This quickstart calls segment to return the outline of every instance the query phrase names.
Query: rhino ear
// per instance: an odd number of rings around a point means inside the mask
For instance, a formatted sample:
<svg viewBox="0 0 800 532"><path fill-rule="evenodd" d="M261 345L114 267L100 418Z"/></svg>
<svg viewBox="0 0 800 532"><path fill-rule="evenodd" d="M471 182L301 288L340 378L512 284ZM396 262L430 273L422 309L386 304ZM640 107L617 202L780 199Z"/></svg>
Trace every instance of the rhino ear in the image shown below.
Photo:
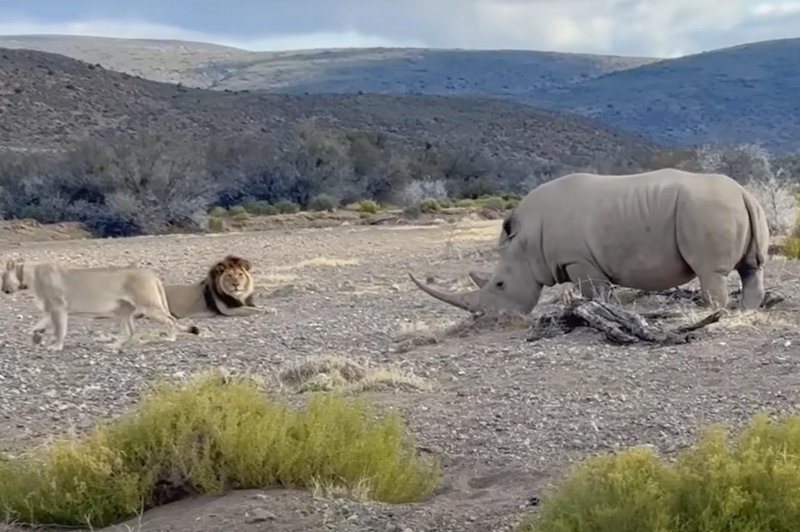
<svg viewBox="0 0 800 532"><path fill-rule="evenodd" d="M516 217L512 211L503 221L502 226L499 245L501 246L508 243L516 236L517 232L516 221Z"/></svg>

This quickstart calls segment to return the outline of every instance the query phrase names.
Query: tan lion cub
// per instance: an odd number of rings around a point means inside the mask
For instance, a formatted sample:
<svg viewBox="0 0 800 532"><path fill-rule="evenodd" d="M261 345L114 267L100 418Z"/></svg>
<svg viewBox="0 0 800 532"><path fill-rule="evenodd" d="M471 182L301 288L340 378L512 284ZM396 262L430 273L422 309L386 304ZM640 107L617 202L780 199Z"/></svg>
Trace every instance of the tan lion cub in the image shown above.
<svg viewBox="0 0 800 532"><path fill-rule="evenodd" d="M33 288L37 306L45 315L33 328L33 343L40 344L45 331L52 328L55 340L46 348L58 351L62 350L67 329L67 318L69 314L90 317L114 317L122 324L123 334L110 344L111 349L118 350L134 336L134 315L139 314L169 325L168 342L177 340L178 325L176 319L170 314L163 285L155 273L149 270L133 268L105 269L67 269L53 263L26 264L8 260L2 281L2 289L6 294L29 287Z"/></svg>

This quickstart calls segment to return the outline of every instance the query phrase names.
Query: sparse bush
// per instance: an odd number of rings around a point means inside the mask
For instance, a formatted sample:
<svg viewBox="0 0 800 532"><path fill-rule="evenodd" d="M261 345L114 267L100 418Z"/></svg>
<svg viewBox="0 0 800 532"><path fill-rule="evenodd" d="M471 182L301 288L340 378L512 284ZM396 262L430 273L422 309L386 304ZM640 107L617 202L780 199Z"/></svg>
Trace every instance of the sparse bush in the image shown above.
<svg viewBox="0 0 800 532"><path fill-rule="evenodd" d="M438 201L434 198L424 198L419 204L420 212L425 213L432 213L440 211L440 205Z"/></svg>
<svg viewBox="0 0 800 532"><path fill-rule="evenodd" d="M506 201L499 197L490 197L482 201L484 208L485 208L501 212L505 210Z"/></svg>
<svg viewBox="0 0 800 532"><path fill-rule="evenodd" d="M278 208L266 201L260 200L251 200L241 203L247 212L253 215L260 215L265 216L274 215L278 213Z"/></svg>
<svg viewBox="0 0 800 532"><path fill-rule="evenodd" d="M464 198L456 201L454 206L461 208L474 208L478 206L478 202L476 200L469 198Z"/></svg>
<svg viewBox="0 0 800 532"><path fill-rule="evenodd" d="M228 215L228 211L225 207L219 206L214 206L209 212L209 216L219 218L224 217Z"/></svg>
<svg viewBox="0 0 800 532"><path fill-rule="evenodd" d="M231 219L237 222L241 223L246 221L250 219L250 214L245 210L244 210L234 213L231 214Z"/></svg>
<svg viewBox="0 0 800 532"><path fill-rule="evenodd" d="M245 217L248 213L247 209L242 205L236 205L229 208L228 213L229 216L234 217L245 215Z"/></svg>
<svg viewBox="0 0 800 532"><path fill-rule="evenodd" d="M331 212L334 211L338 203L332 196L323 193L316 196L309 202L309 208L310 210L319 212L323 211L327 211Z"/></svg>
<svg viewBox="0 0 800 532"><path fill-rule="evenodd" d="M358 210L362 213L375 214L379 211L379 207L378 203L372 200L361 200L358 205Z"/></svg>
<svg viewBox="0 0 800 532"><path fill-rule="evenodd" d="M800 236L792 235L786 238L786 239L780 247L780 254L793 259L800 259Z"/></svg>
<svg viewBox="0 0 800 532"><path fill-rule="evenodd" d="M768 151L757 145L745 144L725 149L717 149L707 146L700 147L696 152L698 169L705 172L719 172L730 176L744 185L756 198L764 209L771 234L785 234L794 227L798 216L797 202L794 195L797 188L788 174L782 167L775 168Z"/></svg>
<svg viewBox="0 0 800 532"><path fill-rule="evenodd" d="M787 234L796 225L798 213L797 202L794 191L796 186L787 180L775 176L771 176L765 179L750 181L744 185L757 199L764 209L771 235Z"/></svg>
<svg viewBox="0 0 800 532"><path fill-rule="evenodd" d="M216 217L209 217L208 222L208 230L212 232L220 232L224 231L225 225L223 219Z"/></svg>
<svg viewBox="0 0 800 532"><path fill-rule="evenodd" d="M195 494L221 493L227 490L286 486L319 489L351 489L366 497L389 502L413 502L429 495L439 476L439 463L417 456L400 417L394 411L378 418L363 401L348 401L337 395L312 397L302 410L291 409L263 396L251 380L210 374L182 387L161 383L142 400L135 411L98 427L81 440L62 440L18 458L0 460L0 507L8 519L22 523L98 527L107 526L143 510Z"/></svg>
<svg viewBox="0 0 800 532"><path fill-rule="evenodd" d="M506 200L505 201L505 209L509 210L514 209L519 205L520 201L520 200L515 198L511 198Z"/></svg>
<svg viewBox="0 0 800 532"><path fill-rule="evenodd" d="M448 197L445 180L414 180L407 184L400 195L400 199L404 205L411 205L420 203L427 198L432 198L436 200L442 200Z"/></svg>
<svg viewBox="0 0 800 532"><path fill-rule="evenodd" d="M518 531L552 532L619 532L647 530L679 530L683 532L750 531L790 532L800 523L800 506L796 497L800 489L800 417L792 416L780 421L772 421L765 415L756 415L731 446L727 444L727 432L722 426L707 429L696 446L684 451L671 464L660 460L653 450L646 448L633 448L614 454L590 458L575 468L562 485L546 497L538 514L520 527Z"/></svg>
<svg viewBox="0 0 800 532"><path fill-rule="evenodd" d="M280 200L275 206L280 214L291 214L295 213L299 211L299 206L295 203L291 201L287 200Z"/></svg>

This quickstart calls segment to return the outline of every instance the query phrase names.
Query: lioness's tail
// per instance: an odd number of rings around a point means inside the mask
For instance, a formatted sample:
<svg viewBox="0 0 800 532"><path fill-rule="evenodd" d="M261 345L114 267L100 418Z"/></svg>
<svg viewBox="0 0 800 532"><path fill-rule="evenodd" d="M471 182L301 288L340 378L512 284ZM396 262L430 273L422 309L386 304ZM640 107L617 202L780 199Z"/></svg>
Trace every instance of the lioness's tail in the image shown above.
<svg viewBox="0 0 800 532"><path fill-rule="evenodd" d="M755 258L755 267L760 267L765 263L768 252L770 236L769 232L769 228L764 210L756 198L747 190L743 190L743 197L750 221L751 237L747 254L748 258Z"/></svg>

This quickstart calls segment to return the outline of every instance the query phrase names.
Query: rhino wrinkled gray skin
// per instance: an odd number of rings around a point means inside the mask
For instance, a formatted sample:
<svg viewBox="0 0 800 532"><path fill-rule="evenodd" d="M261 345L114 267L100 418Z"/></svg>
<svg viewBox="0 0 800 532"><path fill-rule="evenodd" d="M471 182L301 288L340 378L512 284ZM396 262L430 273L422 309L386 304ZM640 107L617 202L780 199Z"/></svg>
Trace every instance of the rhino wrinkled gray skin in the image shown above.
<svg viewBox="0 0 800 532"><path fill-rule="evenodd" d="M537 305L543 287L566 282L573 282L585 298L605 296L612 285L649 291L659 291L679 286L698 277L706 304L714 308L725 307L728 301L726 276L735 269L742 283L742 306L747 309L758 308L764 298L763 271L770 238L764 209L751 194L730 177L719 174L692 173L675 169L663 169L644 173L618 176L580 173L566 175L533 189L504 220L499 240L499 262L489 279L475 272L469 274L480 289L465 293L445 293L426 286L409 273L410 278L421 289L435 298L471 312L513 311L528 314Z"/></svg>

